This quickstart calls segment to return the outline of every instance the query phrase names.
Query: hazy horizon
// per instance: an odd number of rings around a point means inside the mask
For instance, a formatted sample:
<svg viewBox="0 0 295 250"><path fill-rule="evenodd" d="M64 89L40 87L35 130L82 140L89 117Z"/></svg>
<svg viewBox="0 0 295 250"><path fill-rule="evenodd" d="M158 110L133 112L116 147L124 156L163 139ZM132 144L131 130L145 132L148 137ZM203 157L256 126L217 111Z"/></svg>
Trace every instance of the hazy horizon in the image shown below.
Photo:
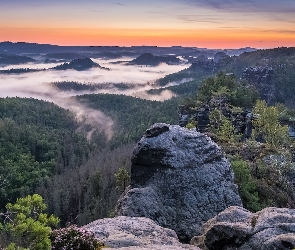
<svg viewBox="0 0 295 250"><path fill-rule="evenodd" d="M284 46L289 47L295 45L295 2L290 0L279 1L275 0L231 0L223 1L213 0L209 1L201 0L165 0L161 1L151 0L147 2L132 0L115 0L103 1L87 0L83 1L67 0L51 1L47 0L37 1L31 0L25 1L15 0L1 2L0 19L0 40L14 42L18 41L56 44L60 45L125 46L149 45L166 46L172 46L176 45L192 47L221 48L219 49L248 47L263 48L271 48Z"/></svg>

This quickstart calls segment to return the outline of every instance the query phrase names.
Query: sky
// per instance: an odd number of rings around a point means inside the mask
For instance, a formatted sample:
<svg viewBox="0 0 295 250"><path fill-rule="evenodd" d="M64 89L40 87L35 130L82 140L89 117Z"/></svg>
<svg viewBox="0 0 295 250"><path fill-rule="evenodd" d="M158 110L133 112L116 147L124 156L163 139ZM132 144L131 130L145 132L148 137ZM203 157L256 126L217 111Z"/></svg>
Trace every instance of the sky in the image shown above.
<svg viewBox="0 0 295 250"><path fill-rule="evenodd" d="M110 0L104 1L94 0L0 0L0 41L48 43L62 45L112 45L125 46L144 45L167 46L184 46L204 48L238 48L242 47L271 48L283 46L295 46L295 0L289 0L156 0Z"/></svg>

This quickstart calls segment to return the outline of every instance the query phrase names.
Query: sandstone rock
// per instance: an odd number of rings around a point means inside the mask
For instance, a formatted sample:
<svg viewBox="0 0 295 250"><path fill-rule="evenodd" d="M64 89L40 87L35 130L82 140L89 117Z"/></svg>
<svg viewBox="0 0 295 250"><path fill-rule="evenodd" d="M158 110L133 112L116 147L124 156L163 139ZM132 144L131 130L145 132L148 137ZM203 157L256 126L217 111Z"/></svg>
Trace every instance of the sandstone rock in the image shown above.
<svg viewBox="0 0 295 250"><path fill-rule="evenodd" d="M150 132L140 140L133 153L131 172L131 185L123 196L119 200L115 211L119 215L150 218L162 226L175 230L180 240L187 243L193 236L201 232L201 225L209 219L213 217L226 208L233 205L242 205L236 186L233 181L233 173L228 162L224 157L222 152L218 146L208 137L200 133L176 126L164 124L155 124L149 131L158 131L158 128L169 128L153 137L150 137Z"/></svg>
<svg viewBox="0 0 295 250"><path fill-rule="evenodd" d="M266 208L256 213L252 213L240 207L230 207L225 210L212 219L207 222L203 225L203 235L194 237L191 241L191 243L202 248L211 250L220 249L253 250L294 249L295 245L295 209L279 208Z"/></svg>
<svg viewBox="0 0 295 250"><path fill-rule="evenodd" d="M272 79L273 79L274 71L271 67L266 66L264 67L251 67L247 68L243 71L241 79L243 79L247 80L249 84L253 85L256 87L260 94L262 99L266 101L268 103L270 103L274 97L275 89L275 85Z"/></svg>
<svg viewBox="0 0 295 250"><path fill-rule="evenodd" d="M114 218L108 218L97 220L83 227L85 230L93 232L96 238L103 242L107 247L125 249L157 249L161 250L170 249L181 250L185 249L198 250L199 248L192 246L179 243L176 233L170 229L163 228L158 225L150 219L146 218L132 217L119 216Z"/></svg>

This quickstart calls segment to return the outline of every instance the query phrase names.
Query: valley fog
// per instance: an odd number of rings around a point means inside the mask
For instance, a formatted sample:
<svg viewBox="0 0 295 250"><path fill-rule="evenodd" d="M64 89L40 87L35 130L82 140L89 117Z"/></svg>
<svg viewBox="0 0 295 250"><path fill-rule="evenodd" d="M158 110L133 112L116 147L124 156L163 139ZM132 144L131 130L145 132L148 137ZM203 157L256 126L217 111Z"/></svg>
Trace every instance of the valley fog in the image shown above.
<svg viewBox="0 0 295 250"><path fill-rule="evenodd" d="M188 66L182 65L172 65L160 64L159 66L153 67L126 65L122 63L113 64L116 60L109 60L93 59L93 61L110 70L95 68L83 71L67 70L62 71L48 69L63 64L61 63L51 63L47 64L43 63L12 65L0 68L3 70L15 68L47 69L48 70L29 73L15 74L0 74L0 97L13 97L34 98L52 102L63 108L68 109L75 113L78 119L86 125L90 125L103 130L108 138L111 139L112 133L113 121L99 110L95 110L85 106L78 102L74 97L77 95L96 93L104 93L129 95L150 100L164 101L173 97L172 92L167 90L158 95L150 95L145 91L155 88L155 80L169 74L182 70ZM62 91L54 87L52 82L71 81L87 84L99 85L103 86L99 90L91 91ZM127 89L119 89L113 86L112 83L124 83L129 84ZM120 60L125 62L130 60L130 58L124 58ZM89 138L94 131L89 131L88 136Z"/></svg>
<svg viewBox="0 0 295 250"><path fill-rule="evenodd" d="M105 93L116 94L135 95L140 97L140 94L134 94L139 91L144 91L155 88L155 80L164 76L181 70L187 67L187 65L172 65L160 64L159 66L153 67L139 66L119 64L114 64L113 62L118 60L110 60L92 59L93 61L110 70L95 68L83 71L67 70L63 71L51 70L49 68L62 64L63 63L52 63L48 64L42 63L30 64L12 65L1 68L1 70L16 68L48 69L48 70L36 72L19 74L6 74L0 75L0 97L12 97L16 96L23 97L31 97L46 100L48 100L48 96L61 96L64 98L81 94L96 93ZM58 82L60 81L72 81L87 84L99 85L105 83L123 83L132 84L132 88L124 89L125 90L110 87L102 88L94 92L84 91L74 92L74 91L62 93L51 86L51 82ZM145 99L153 99L144 93ZM127 61L131 58L124 58L119 61ZM158 100L162 100L160 97L154 97Z"/></svg>

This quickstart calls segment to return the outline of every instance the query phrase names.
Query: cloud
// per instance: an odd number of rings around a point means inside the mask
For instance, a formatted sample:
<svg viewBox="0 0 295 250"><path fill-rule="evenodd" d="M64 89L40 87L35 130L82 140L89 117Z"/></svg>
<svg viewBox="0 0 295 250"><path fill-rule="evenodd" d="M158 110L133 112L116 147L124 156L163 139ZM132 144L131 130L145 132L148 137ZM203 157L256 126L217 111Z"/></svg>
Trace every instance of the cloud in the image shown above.
<svg viewBox="0 0 295 250"><path fill-rule="evenodd" d="M283 0L279 1L275 0L226 0L222 1L218 0L179 0L182 2L192 5L214 9L219 10L231 11L242 12L251 12L274 13L290 13L290 14L295 12L295 2L292 0Z"/></svg>
<svg viewBox="0 0 295 250"><path fill-rule="evenodd" d="M118 2L114 4L116 5L123 6L128 6L122 3Z"/></svg>
<svg viewBox="0 0 295 250"><path fill-rule="evenodd" d="M212 15L213 16L207 15L209 16L195 15L178 15L178 18L183 21L188 22L205 23L212 23L217 24L215 23L220 23L220 18L217 17Z"/></svg>
<svg viewBox="0 0 295 250"><path fill-rule="evenodd" d="M281 29L272 29L270 30L264 30L264 32L275 33L288 34L293 35L295 34L295 30Z"/></svg>

